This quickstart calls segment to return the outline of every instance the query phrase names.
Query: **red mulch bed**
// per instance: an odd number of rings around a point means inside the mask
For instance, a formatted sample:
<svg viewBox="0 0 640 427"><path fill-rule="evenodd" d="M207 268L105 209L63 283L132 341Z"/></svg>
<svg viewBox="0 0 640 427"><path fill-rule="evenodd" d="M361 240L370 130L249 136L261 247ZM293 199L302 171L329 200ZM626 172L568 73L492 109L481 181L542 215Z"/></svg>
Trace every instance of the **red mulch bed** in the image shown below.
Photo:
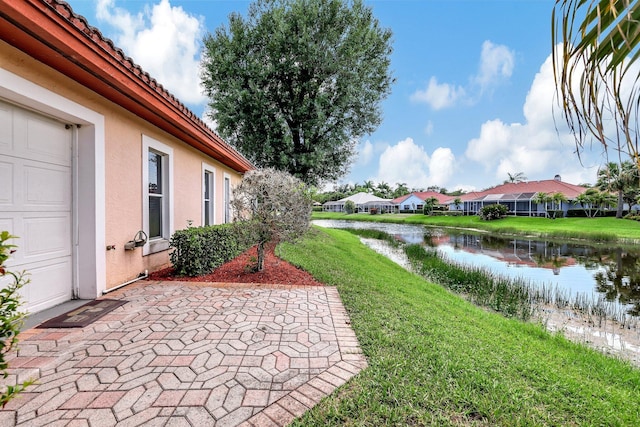
<svg viewBox="0 0 640 427"><path fill-rule="evenodd" d="M149 280L170 281L213 282L228 283L247 283L293 285L316 286L325 286L317 281L308 273L275 256L273 247L268 247L266 251L263 271L253 272L251 268L256 264L257 252L257 247L254 246L234 259L222 265L209 274L195 277L177 276L172 266L150 274Z"/></svg>

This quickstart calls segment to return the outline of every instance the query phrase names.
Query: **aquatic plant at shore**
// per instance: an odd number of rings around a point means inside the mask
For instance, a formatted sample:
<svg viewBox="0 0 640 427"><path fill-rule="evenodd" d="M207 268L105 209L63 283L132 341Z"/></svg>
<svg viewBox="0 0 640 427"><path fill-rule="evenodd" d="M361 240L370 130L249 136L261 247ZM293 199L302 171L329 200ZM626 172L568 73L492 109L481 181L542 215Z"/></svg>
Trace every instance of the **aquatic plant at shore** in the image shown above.
<svg viewBox="0 0 640 427"><path fill-rule="evenodd" d="M532 315L532 306L529 296L530 284L522 279L512 279L499 276L484 268L464 266L448 261L434 249L428 249L421 245L415 244L406 245L404 249L411 263L414 272L457 293L465 295L475 304L487 307L508 317L515 317L527 321Z"/></svg>
<svg viewBox="0 0 640 427"><path fill-rule="evenodd" d="M475 304L490 308L509 317L515 317L528 321L534 314L542 311L544 307L552 306L561 309L571 310L585 318L589 324L599 327L604 326L609 321L615 322L622 328L637 328L640 319L627 313L625 309L618 304L608 301L604 297L580 293L572 296L568 290L558 288L555 284L534 284L523 278L512 279L498 275L484 268L462 265L451 261L434 249L429 249L417 244L410 244L404 248L414 270L418 274L457 293L467 296Z"/></svg>
<svg viewBox="0 0 640 427"><path fill-rule="evenodd" d="M582 293L572 295L569 290L559 288L556 284L550 283L536 284L524 278L508 278L492 272L485 268L463 265L452 261L433 248L427 248L418 244L403 245L393 236L383 231L376 230L348 228L344 230L361 237L382 240L395 247L402 245L413 271L429 280L466 297L476 305L487 307L506 316L527 320L534 318L543 320L550 309L571 310L574 316L581 316L590 326L603 327L612 322L622 328L637 329L640 323L640 318L629 313L625 308L614 302L608 301L601 295Z"/></svg>

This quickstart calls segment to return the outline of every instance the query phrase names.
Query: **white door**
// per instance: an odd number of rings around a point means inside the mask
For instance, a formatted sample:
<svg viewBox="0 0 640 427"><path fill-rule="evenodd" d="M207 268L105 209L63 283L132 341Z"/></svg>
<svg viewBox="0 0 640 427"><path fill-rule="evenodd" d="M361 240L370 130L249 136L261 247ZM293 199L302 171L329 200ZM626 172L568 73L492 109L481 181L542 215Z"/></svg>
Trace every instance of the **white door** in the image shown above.
<svg viewBox="0 0 640 427"><path fill-rule="evenodd" d="M19 238L14 240L18 250L12 255L9 264L11 271L28 271L31 282L22 289L27 310L34 313L71 299L73 286L72 242L72 131L63 123L0 101L0 230L7 230Z"/></svg>

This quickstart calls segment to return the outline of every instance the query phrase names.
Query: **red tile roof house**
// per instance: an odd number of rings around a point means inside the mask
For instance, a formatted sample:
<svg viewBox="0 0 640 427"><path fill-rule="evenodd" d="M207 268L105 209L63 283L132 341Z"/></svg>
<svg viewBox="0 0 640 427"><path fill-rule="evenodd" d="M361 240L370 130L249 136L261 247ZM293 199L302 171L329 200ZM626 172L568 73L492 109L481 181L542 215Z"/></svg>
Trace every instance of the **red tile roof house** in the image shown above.
<svg viewBox="0 0 640 427"><path fill-rule="evenodd" d="M425 201L433 197L438 200L437 205L446 205L455 199L455 197L432 191L427 191L425 192L413 192L392 200L392 202L396 207L396 211L403 212L414 213L412 212L422 213Z"/></svg>
<svg viewBox="0 0 640 427"><path fill-rule="evenodd" d="M30 271L31 283L24 289L28 310L33 313L74 298L94 299L106 291L136 278L143 272L155 270L168 265L168 240L175 229L185 228L190 221L195 225L221 223L229 220L229 190L252 165L222 140L172 95L61 0L0 0L0 228L20 237L13 242L20 247L11 261L13 269ZM130 250L124 246L136 236L149 238L143 246Z"/></svg>
<svg viewBox="0 0 640 427"><path fill-rule="evenodd" d="M577 196L585 192L587 188L561 181L558 175L555 179L514 183L507 183L479 192L468 193L459 197L463 203L463 210L466 215L476 215L483 206L494 204L502 204L508 207L510 215L533 216L546 216L546 211L544 205L533 202L538 193L545 193L550 194L561 193L567 198L568 202L563 202L559 210L563 210L565 215L569 209L579 209L580 205L573 202Z"/></svg>

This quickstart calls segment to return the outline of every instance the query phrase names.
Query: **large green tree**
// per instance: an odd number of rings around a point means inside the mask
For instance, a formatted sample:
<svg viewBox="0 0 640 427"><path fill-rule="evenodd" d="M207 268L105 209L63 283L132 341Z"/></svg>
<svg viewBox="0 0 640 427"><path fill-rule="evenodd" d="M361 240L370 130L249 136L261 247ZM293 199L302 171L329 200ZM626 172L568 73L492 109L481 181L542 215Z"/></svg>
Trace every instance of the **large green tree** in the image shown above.
<svg viewBox="0 0 640 427"><path fill-rule="evenodd" d="M388 96L393 79L390 72L391 31L381 27L371 10L360 0L259 0L250 5L247 18L235 13L230 16L228 26L223 26L205 37L202 67L202 80L211 110L211 117L217 122L218 132L251 161L258 166L287 171L308 184L315 185L338 178L347 172L355 151L356 141L362 136L374 131L381 121L381 101Z"/></svg>
<svg viewBox="0 0 640 427"><path fill-rule="evenodd" d="M596 185L601 191L615 192L617 195L617 210L616 217L622 219L623 207L625 200L625 193L633 191L638 188L638 169L634 167L634 164L629 161L625 161L620 164L614 162L610 162L598 170L598 179Z"/></svg>
<svg viewBox="0 0 640 427"><path fill-rule="evenodd" d="M556 0L552 18L552 40L561 47L552 49L554 70L559 98L564 118L574 136L579 150L593 141L600 143L605 151L612 149L633 159L635 166L640 168L640 157L638 117L638 108L640 100L638 67L633 65L640 55L638 43L640 39L640 2L636 0Z"/></svg>

